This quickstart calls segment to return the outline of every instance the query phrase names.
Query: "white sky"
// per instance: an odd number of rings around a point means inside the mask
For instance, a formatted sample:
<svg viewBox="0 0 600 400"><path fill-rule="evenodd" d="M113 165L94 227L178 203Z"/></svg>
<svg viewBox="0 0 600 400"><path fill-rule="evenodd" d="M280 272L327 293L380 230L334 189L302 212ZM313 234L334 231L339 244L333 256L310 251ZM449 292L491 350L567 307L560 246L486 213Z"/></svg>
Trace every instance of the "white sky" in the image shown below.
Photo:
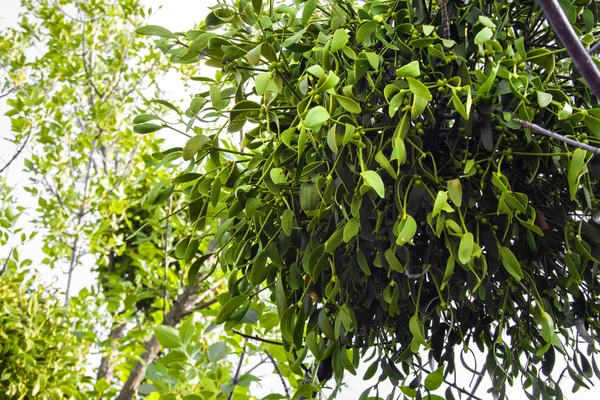
<svg viewBox="0 0 600 400"><path fill-rule="evenodd" d="M217 1L214 0L145 0L144 3L153 7L155 14L149 19L148 23L164 26L172 31L185 31L191 29L204 18L207 12L207 7ZM253 384L252 393L257 396L263 396L274 391L283 394L278 377L271 375L272 367L268 364L253 372L259 376L263 376L262 382ZM22 156L11 167L7 177L11 186L16 186L20 204L30 208L35 209L37 201L21 189L20 182L27 178L21 173L23 158ZM4 116L6 109L5 99L0 99L0 165L4 165L7 160L11 158L14 151L14 147L2 139L10 136L10 123L9 118ZM356 379L346 372L346 381L348 385L337 398L342 399L357 399L364 389L372 385L375 381L365 382L361 380L368 364L360 367ZM16 25L20 0L0 0L0 29ZM163 89L167 90L169 98L179 98L185 101L189 98L178 75L174 74L168 76L166 80L158 83ZM94 284L95 280L90 272L92 260L86 264L76 269L73 281L73 294L82 288ZM40 248L40 241L35 241L28 244L22 251L38 265L43 257ZM41 271L46 281L54 280L57 285L63 289L66 285L65 276L57 269L50 271L46 269ZM582 389L576 394L569 394L572 383L568 380L564 380L563 390L567 399L588 399L591 393ZM510 400L526 399L517 382L517 387L509 389ZM490 385L490 380L486 376L477 394L483 398L490 398L485 392ZM391 384L385 382L380 385L380 396L384 397L391 392ZM468 387L471 375L464 375L464 382L458 382L459 386ZM479 367L486 361L483 356L478 361ZM443 388L435 392L443 397ZM0 248L1 256L5 256L6 250ZM161 4L166 5L159 10ZM373 390L370 396L375 396ZM457 359L457 365L461 364Z"/></svg>

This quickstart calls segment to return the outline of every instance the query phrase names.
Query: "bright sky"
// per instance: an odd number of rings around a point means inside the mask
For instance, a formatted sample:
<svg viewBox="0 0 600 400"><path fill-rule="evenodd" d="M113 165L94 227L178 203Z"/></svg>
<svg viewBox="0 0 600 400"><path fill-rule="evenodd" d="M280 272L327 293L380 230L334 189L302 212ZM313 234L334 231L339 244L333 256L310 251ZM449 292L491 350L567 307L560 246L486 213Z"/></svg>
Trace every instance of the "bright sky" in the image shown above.
<svg viewBox="0 0 600 400"><path fill-rule="evenodd" d="M143 2L157 10L147 23L164 26L172 31L185 31L191 29L204 18L207 12L207 7L216 2L215 0L144 0ZM268 364L254 372L259 376L266 376L259 385L253 383L253 395L263 396L274 391L282 393L279 379L271 373L272 367ZM15 148L1 139L10 136L10 120L3 115L6 111L5 99L0 99L0 165L4 165L7 160L11 158ZM19 182L26 178L21 172L23 156L11 166L8 176L10 186L16 186L20 204L35 209L36 200L19 188ZM351 377L348 373L346 381L348 385L337 398L343 399L357 399L364 389L373 384L374 380L367 382L362 381L362 377L366 369L367 364L359 370L356 378ZM2 11L0 15L0 29L16 25L20 0L0 0L0 6ZM172 74L159 84L163 90L168 90L168 98L179 98L183 100L189 98L177 74ZM89 271L94 260L88 260L87 264L76 269L74 278L73 293L77 293L82 287L93 285L95 280ZM40 242L34 241L26 246L22 251L38 265L43 256L40 250ZM54 279L59 287L64 288L66 279L59 270L50 271L44 269L43 274L46 281ZM510 400L526 399L517 382L516 387L509 390ZM490 386L490 382L486 375L478 394L481 398L488 398L484 392ZM588 399L590 392L581 391L574 395L567 395L567 399ZM391 392L391 384L385 383L380 386L380 396L384 396ZM470 374L463 376L464 380L458 382L459 386L469 387ZM566 380L562 390L566 393L570 392L571 382ZM483 356L478 361L479 365L486 360ZM6 251L0 248L3 258ZM443 394L443 390L438 390L438 394ZM161 4L166 4L163 8L159 9ZM461 364L457 359L457 365Z"/></svg>

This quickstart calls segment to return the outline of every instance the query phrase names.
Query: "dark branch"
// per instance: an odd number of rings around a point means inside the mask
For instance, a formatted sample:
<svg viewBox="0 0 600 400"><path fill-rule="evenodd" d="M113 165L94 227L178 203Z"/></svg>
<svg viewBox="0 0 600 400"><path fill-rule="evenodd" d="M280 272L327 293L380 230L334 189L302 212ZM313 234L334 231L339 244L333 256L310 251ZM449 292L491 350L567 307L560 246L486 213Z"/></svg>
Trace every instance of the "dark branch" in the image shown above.
<svg viewBox="0 0 600 400"><path fill-rule="evenodd" d="M539 0L539 3L548 21L556 33L558 38L571 57L576 68L583 77L594 93L596 97L600 100L600 73L596 67L591 57L586 51L571 25L557 0Z"/></svg>
<svg viewBox="0 0 600 400"><path fill-rule="evenodd" d="M265 351L265 353L273 365L275 370L279 377L283 386L286 397L290 397L289 389L288 388L284 378L278 366L277 365L276 361L268 351Z"/></svg>
<svg viewBox="0 0 600 400"><path fill-rule="evenodd" d="M262 338L257 336L249 335L243 333L235 330L233 330L234 333L243 337L247 339L254 340L261 342L275 345L279 345L283 346L283 343L281 342L276 341Z"/></svg>
<svg viewBox="0 0 600 400"><path fill-rule="evenodd" d="M236 371L234 376L232 379L234 386L237 385L242 365L246 350L246 344L245 342L240 356L240 357ZM228 397L228 400L232 399L235 388L232 388L232 389Z"/></svg>
<svg viewBox="0 0 600 400"><path fill-rule="evenodd" d="M26 137L21 146L15 153L11 159L7 162L5 166L0 169L0 174L4 172L18 157L24 149L26 147L27 143L30 138L32 133L32 129L30 129Z"/></svg>

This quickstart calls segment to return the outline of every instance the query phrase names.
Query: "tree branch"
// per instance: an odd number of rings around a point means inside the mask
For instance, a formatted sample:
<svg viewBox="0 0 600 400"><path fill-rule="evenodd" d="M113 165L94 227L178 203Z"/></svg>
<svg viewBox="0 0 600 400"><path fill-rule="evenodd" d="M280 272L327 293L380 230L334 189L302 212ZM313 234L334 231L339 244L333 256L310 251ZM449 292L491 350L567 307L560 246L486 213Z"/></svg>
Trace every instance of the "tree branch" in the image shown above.
<svg viewBox="0 0 600 400"><path fill-rule="evenodd" d="M113 322L113 326L107 340L109 343L109 347L108 354L105 354L102 358L98 370L96 379L99 380L104 378L108 384L112 379L113 374L114 370L114 363L113 365L114 358L112 353L116 350L115 342L123 337L126 331L126 324L118 322Z"/></svg>
<svg viewBox="0 0 600 400"><path fill-rule="evenodd" d="M522 126L529 129L538 134L544 135L563 142L575 147L588 151L595 155L600 155L600 149L577 141L563 136L555 132L550 131L535 124L519 119L512 119L518 123Z"/></svg>
<svg viewBox="0 0 600 400"><path fill-rule="evenodd" d="M245 354L246 348L246 342L244 342L244 344L240 357L237 368L235 374L232 378L232 380L234 387L229 394L228 399L228 400L232 400L233 394L235 390L235 385L237 385L241 368Z"/></svg>
<svg viewBox="0 0 600 400"><path fill-rule="evenodd" d="M235 330L232 332L247 339L253 340L261 342L275 345L279 345L283 346L283 343L281 342L276 341L262 338L257 336L249 335L243 333Z"/></svg>
<svg viewBox="0 0 600 400"><path fill-rule="evenodd" d="M116 400L128 400L132 399L142 381L143 382L148 364L153 362L158 354L160 346L154 334L151 339L146 342L145 346L145 350L141 357L141 361L137 362L132 370L119 395ZM180 296L176 300L173 306L164 318L163 325L171 326L175 326L184 318L200 308L198 303L208 295L212 293L212 289L200 294L200 288L195 285L193 286L188 286ZM215 302L204 302L206 308Z"/></svg>
<svg viewBox="0 0 600 400"><path fill-rule="evenodd" d="M265 351L265 353L273 365L275 370L279 377L281 381L286 397L290 398L289 390L286 383L284 378L275 360L272 356L268 351Z"/></svg>
<svg viewBox="0 0 600 400"><path fill-rule="evenodd" d="M6 164L5 166L0 169L0 174L4 172L18 157L24 149L26 146L32 134L32 130L31 127L21 146L15 153L12 157Z"/></svg>
<svg viewBox="0 0 600 400"><path fill-rule="evenodd" d="M571 57L575 67L583 77L594 93L596 97L600 100L600 73L596 67L591 57L586 51L571 25L557 0L539 0L539 3L549 23L555 31L558 38Z"/></svg>

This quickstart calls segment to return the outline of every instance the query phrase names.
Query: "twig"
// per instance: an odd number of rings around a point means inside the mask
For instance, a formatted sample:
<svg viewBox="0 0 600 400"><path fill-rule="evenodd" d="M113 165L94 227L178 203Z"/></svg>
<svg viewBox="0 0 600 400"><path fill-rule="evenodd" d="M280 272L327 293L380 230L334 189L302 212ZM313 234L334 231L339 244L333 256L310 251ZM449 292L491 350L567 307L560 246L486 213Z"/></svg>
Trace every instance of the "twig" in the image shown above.
<svg viewBox="0 0 600 400"><path fill-rule="evenodd" d="M272 356L268 351L265 351L265 353L273 365L275 370L279 377L283 386L286 397L290 397L289 389L288 388L284 378L275 360Z"/></svg>
<svg viewBox="0 0 600 400"><path fill-rule="evenodd" d="M166 317L167 310L168 284L168 274L169 258L168 254L169 246L170 222L169 216L166 220L165 232L164 237L164 253L163 266L164 270L163 285L163 317ZM172 210L172 196L169 199L169 210L168 214L170 214Z"/></svg>
<svg viewBox="0 0 600 400"><path fill-rule="evenodd" d="M588 50L588 54L591 56L597 52L599 49L600 51L600 42L598 42Z"/></svg>
<svg viewBox="0 0 600 400"><path fill-rule="evenodd" d="M471 390L473 394L477 394L476 393L481 383L485 373L486 369L486 365L484 365L481 370L477 379Z"/></svg>
<svg viewBox="0 0 600 400"><path fill-rule="evenodd" d="M544 135L563 142L575 147L585 150L595 155L600 155L600 149L577 141L563 136L555 132L550 131L537 125L523 120L517 119L512 119L518 123L522 126L529 129L538 134Z"/></svg>
<svg viewBox="0 0 600 400"><path fill-rule="evenodd" d="M539 3L549 23L555 31L558 38L571 57L575 67L583 77L598 99L600 100L600 73L596 67L592 59L583 46L572 27L560 5L557 0L539 0Z"/></svg>
<svg viewBox="0 0 600 400"><path fill-rule="evenodd" d="M237 385L241 368L245 354L246 348L246 342L244 342L244 344L237 368L234 376L232 379L234 386ZM229 394L228 399L229 400L231 400L233 396L234 390L235 392L235 387L234 387Z"/></svg>
<svg viewBox="0 0 600 400"><path fill-rule="evenodd" d="M14 248L15 247L11 248L7 257L3 265L2 270L0 270L0 276L2 276L6 269L10 258L12 255Z"/></svg>
<svg viewBox="0 0 600 400"><path fill-rule="evenodd" d="M262 338L257 336L249 335L243 333L235 330L233 330L234 333L243 337L247 339L254 340L270 344L283 346L283 343L281 342L276 341Z"/></svg>
<svg viewBox="0 0 600 400"><path fill-rule="evenodd" d="M30 138L32 133L31 127L24 141L21 146L15 153L12 157L0 171L0 174L4 172L18 157L24 149L27 144L27 143Z"/></svg>
<svg viewBox="0 0 600 400"><path fill-rule="evenodd" d="M447 380L445 377L443 380L446 384L464 394L468 396L469 399L478 400L484 400L473 393L475 392L471 392L465 389L460 387L456 384ZM429 374L432 372L425 368L421 368L425 373ZM414 363L413 362L413 366L420 367Z"/></svg>

